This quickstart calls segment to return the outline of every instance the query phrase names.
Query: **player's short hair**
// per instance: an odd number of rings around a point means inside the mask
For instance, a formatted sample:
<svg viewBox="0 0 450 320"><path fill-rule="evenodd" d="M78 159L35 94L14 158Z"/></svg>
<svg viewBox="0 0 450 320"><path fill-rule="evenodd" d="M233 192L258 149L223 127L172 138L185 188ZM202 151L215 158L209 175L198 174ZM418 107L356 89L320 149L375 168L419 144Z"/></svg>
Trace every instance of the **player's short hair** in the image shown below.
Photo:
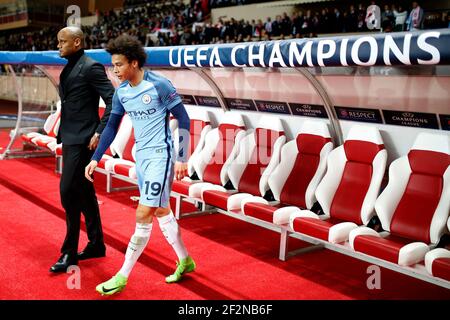
<svg viewBox="0 0 450 320"><path fill-rule="evenodd" d="M117 54L122 54L127 58L129 62L136 60L138 61L139 68L142 68L147 58L147 55L145 51L141 42L136 38L127 34L123 34L116 38L109 41L107 45L106 51L112 55Z"/></svg>

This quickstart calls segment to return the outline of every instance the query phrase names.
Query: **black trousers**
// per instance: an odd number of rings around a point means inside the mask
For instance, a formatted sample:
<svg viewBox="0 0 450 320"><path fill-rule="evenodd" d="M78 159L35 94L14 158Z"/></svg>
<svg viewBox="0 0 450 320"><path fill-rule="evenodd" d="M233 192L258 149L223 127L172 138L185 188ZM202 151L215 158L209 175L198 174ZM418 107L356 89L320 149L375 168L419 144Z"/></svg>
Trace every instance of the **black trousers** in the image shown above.
<svg viewBox="0 0 450 320"><path fill-rule="evenodd" d="M63 157L63 168L60 183L60 193L61 201L66 213L66 220L67 230L65 239L61 249L62 254L77 255L80 229L81 212L85 217L86 227L90 246L97 248L104 248L104 242L99 209L94 187L92 183L84 177L85 167L89 164L93 151L88 149L86 145L63 145L62 149Z"/></svg>

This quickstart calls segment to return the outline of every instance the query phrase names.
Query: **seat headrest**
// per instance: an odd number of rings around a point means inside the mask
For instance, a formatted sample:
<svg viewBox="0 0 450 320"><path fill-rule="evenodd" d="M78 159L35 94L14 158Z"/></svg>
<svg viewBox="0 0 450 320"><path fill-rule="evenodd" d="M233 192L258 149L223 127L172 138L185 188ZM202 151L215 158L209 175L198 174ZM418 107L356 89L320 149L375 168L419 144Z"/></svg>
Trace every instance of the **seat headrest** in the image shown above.
<svg viewBox="0 0 450 320"><path fill-rule="evenodd" d="M272 148L275 142L279 137L284 135L284 132L277 131L269 129L259 128L257 128L254 133L255 135L255 141L257 146L262 147L266 147L270 149Z"/></svg>
<svg viewBox="0 0 450 320"><path fill-rule="evenodd" d="M197 108L196 109L192 109L188 111L189 116L191 120L198 120L202 121L206 123L210 123L210 117L208 112L209 111Z"/></svg>
<svg viewBox="0 0 450 320"><path fill-rule="evenodd" d="M221 123L218 128L220 138L227 141L234 141L235 138L237 133L242 129L244 128L240 127L239 127L233 124L223 123Z"/></svg>
<svg viewBox="0 0 450 320"><path fill-rule="evenodd" d="M306 120L303 124L300 130L299 134L311 134L321 136L325 138L331 138L330 133L328 127L326 123L322 121Z"/></svg>
<svg viewBox="0 0 450 320"><path fill-rule="evenodd" d="M245 127L245 124L241 114L237 112L228 111L224 113L222 118L220 122L220 124L229 124L234 125L238 127Z"/></svg>
<svg viewBox="0 0 450 320"><path fill-rule="evenodd" d="M331 142L331 138L327 137L320 136L315 134L303 133L299 133L296 138L297 150L299 153L319 156L325 144Z"/></svg>
<svg viewBox="0 0 450 320"><path fill-rule="evenodd" d="M450 155L450 136L443 134L432 133L426 132L420 132L416 138L411 150L422 150L440 152Z"/></svg>
<svg viewBox="0 0 450 320"><path fill-rule="evenodd" d="M411 149L408 154L408 160L412 171L418 173L438 176L442 176L450 165L450 155L445 153L435 151L415 149Z"/></svg>
<svg viewBox="0 0 450 320"><path fill-rule="evenodd" d="M350 128L350 129L346 138L345 141L352 140L356 140L370 142L374 143L378 145L382 145L383 141L381 135L379 131L376 127L370 126L359 125L355 125Z"/></svg>
<svg viewBox="0 0 450 320"><path fill-rule="evenodd" d="M360 163L371 164L379 152L384 149L384 144L377 144L363 140L346 140L344 143L344 149L347 160Z"/></svg>
<svg viewBox="0 0 450 320"><path fill-rule="evenodd" d="M263 115L259 120L257 127L258 128L271 130L279 132L284 132L284 129L282 124L279 118L273 116L269 116Z"/></svg>

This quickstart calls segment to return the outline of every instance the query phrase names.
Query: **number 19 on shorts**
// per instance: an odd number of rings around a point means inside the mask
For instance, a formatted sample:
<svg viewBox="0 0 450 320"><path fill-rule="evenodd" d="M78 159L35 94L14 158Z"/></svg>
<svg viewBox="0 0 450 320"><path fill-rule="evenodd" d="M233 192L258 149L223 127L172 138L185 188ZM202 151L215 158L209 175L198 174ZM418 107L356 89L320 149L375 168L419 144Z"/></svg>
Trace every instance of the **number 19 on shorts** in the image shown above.
<svg viewBox="0 0 450 320"><path fill-rule="evenodd" d="M153 196L159 196L162 188L160 183L159 182L155 182L151 183L150 181L146 181L144 182L145 186L145 190L144 191L146 196L150 195Z"/></svg>

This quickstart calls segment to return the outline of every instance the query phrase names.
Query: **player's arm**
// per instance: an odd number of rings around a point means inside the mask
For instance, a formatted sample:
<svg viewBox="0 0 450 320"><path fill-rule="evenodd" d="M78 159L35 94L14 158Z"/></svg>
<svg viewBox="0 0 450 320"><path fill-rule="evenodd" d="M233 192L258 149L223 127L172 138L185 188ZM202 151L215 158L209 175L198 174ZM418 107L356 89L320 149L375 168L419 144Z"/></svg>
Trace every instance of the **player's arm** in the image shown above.
<svg viewBox="0 0 450 320"><path fill-rule="evenodd" d="M92 174L97 166L103 155L114 140L117 134L123 115L125 111L118 98L116 93L113 99L113 108L105 128L102 133L99 143L91 159L91 161L85 169L85 176L89 181L93 182Z"/></svg>
<svg viewBox="0 0 450 320"><path fill-rule="evenodd" d="M157 82L156 87L162 102L178 121L179 133L179 149L176 156L175 171L175 179L179 180L188 175L187 168L187 163L190 134L190 120L180 97L171 83L168 79Z"/></svg>
<svg viewBox="0 0 450 320"><path fill-rule="evenodd" d="M170 110L173 116L177 119L178 123L179 143L179 147L176 155L175 174L175 178L180 181L183 177L188 175L187 170L188 151L190 139L190 119L188 115L182 102L180 102Z"/></svg>
<svg viewBox="0 0 450 320"><path fill-rule="evenodd" d="M183 162L187 162L190 137L190 119L187 113L183 104L179 103L174 107L170 110L175 119L177 119L178 123L179 139L179 149L176 156L176 161Z"/></svg>

